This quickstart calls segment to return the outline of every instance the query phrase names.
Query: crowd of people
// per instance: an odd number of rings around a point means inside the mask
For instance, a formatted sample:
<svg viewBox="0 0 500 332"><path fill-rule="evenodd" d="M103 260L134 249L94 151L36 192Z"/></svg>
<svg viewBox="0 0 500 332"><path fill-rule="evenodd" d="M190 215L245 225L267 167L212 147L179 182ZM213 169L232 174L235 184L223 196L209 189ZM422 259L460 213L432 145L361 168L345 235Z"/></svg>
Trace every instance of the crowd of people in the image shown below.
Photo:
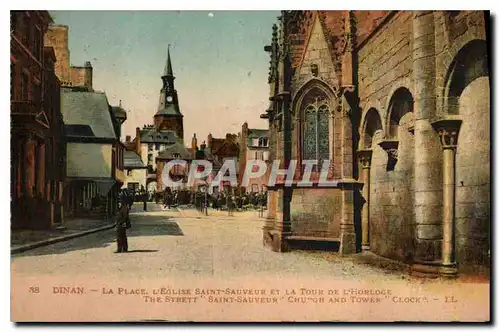
<svg viewBox="0 0 500 332"><path fill-rule="evenodd" d="M121 202L130 209L134 202L143 202L145 205L147 201L154 201L158 204L162 203L165 209L169 209L181 205L193 205L202 212L207 206L217 210L226 210L230 211L251 209L266 208L267 204L267 192L263 191L259 192L247 192L243 190L233 190L210 193L205 193L203 190L193 191L186 189L173 190L167 187L163 192L157 192L149 193L142 187L137 190L127 189L123 189L121 193Z"/></svg>
<svg viewBox="0 0 500 332"><path fill-rule="evenodd" d="M163 194L163 204L165 208L170 208L174 206L191 204L195 206L198 210L203 211L207 206L217 210L228 210L232 211L237 210L243 210L251 208L265 208L267 204L267 192L252 192L248 193L243 191L223 192L207 193L201 190L195 191L197 192L186 190L171 190L170 188L166 188Z"/></svg>

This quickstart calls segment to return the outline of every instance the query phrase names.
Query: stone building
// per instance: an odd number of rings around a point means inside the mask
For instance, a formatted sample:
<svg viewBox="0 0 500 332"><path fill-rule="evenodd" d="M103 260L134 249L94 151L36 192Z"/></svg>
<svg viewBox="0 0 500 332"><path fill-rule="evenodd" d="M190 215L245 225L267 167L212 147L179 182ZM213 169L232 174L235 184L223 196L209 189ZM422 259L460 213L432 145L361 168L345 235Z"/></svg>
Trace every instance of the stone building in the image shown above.
<svg viewBox="0 0 500 332"><path fill-rule="evenodd" d="M248 186L245 188L246 192L256 192L265 191L268 183L270 166L269 151L269 130L265 129L256 129L248 128L248 124L245 122L242 126L242 130L239 136L239 145L240 149L239 162L239 184L241 185L245 171L247 167L247 162L250 160L260 160L266 162L268 165L266 173L259 177L249 179ZM253 169L251 170L256 172L258 171Z"/></svg>
<svg viewBox="0 0 500 332"><path fill-rule="evenodd" d="M490 234L490 93L487 42L488 13L475 11L284 11L273 28L272 43L264 48L270 55L271 67L269 76L270 106L263 116L269 119L271 159L281 160L282 169L291 160L330 160L328 175L337 184L326 188L296 186L305 169L299 166L294 173L294 186L288 187L279 181L270 191L268 198L269 215L263 232L264 241L278 251L285 251L305 242L322 242L347 254L367 249L379 255L407 263L414 273L455 275L458 269L476 266L489 266ZM313 168L311 178L317 183L317 169Z"/></svg>
<svg viewBox="0 0 500 332"><path fill-rule="evenodd" d="M55 72L61 82L61 86L69 87L74 86L81 87L85 87L91 92L93 88L93 69L91 64L88 60L83 66L74 66L70 65L70 54L68 40L68 25L51 24L49 27L44 39L45 45L53 47L56 57Z"/></svg>
<svg viewBox="0 0 500 332"><path fill-rule="evenodd" d="M65 153L64 126L60 106L60 83L54 72L55 57L53 48L45 45L42 41L52 19L47 11L11 11L11 54L11 181L12 227L35 228L50 228L62 222L62 212L63 184L65 173Z"/></svg>

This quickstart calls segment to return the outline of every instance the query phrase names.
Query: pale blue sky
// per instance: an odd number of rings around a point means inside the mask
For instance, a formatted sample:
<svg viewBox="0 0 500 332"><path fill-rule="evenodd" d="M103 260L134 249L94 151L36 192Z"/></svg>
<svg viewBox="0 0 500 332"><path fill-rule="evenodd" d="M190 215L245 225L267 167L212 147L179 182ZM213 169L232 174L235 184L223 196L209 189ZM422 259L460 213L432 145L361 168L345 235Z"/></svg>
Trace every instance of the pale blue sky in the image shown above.
<svg viewBox="0 0 500 332"><path fill-rule="evenodd" d="M267 108L269 88L267 82L269 58L263 47L270 42L272 24L276 22L279 11L60 11L51 11L55 23L69 25L70 62L74 65L83 65L85 61L91 61L94 69L94 89L106 92L110 103L115 106L122 99L122 106L128 110L128 119L123 128L123 135L135 133L135 127L151 123L156 109L162 83L160 78L166 62L167 45L171 43L171 54L176 86L184 119L185 140L188 145L192 136L196 131L200 143L210 132L216 137L224 136L226 132L239 132L244 121L248 122L250 127L267 128L266 122L258 117Z"/></svg>

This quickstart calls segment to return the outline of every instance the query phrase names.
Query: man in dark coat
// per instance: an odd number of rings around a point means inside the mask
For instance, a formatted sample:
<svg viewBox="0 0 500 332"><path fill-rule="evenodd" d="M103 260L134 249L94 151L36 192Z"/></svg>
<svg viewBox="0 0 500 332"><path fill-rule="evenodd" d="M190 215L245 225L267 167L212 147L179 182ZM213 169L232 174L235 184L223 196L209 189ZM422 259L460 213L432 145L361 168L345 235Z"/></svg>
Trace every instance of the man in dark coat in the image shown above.
<svg viewBox="0 0 500 332"><path fill-rule="evenodd" d="M126 229L130 227L129 210L126 204L122 204L120 208L116 224L117 236L117 251L114 253L122 253L128 251L128 244L126 232Z"/></svg>

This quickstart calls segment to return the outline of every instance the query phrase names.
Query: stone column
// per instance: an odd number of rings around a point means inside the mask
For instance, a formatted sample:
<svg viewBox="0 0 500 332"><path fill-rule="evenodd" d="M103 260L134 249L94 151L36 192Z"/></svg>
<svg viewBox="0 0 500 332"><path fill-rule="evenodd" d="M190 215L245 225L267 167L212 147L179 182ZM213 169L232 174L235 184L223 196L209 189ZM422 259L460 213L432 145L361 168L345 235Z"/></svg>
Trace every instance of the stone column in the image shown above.
<svg viewBox="0 0 500 332"><path fill-rule="evenodd" d="M414 186L415 193L414 198L415 232L412 272L418 274L436 274L440 265L442 229L441 210L442 189L441 160L440 143L429 121L436 116L436 99L435 95L436 77L434 15L433 11L414 11L413 16L413 41L412 45L414 93L414 112L415 124L414 128L415 150L414 176L416 180Z"/></svg>
<svg viewBox="0 0 500 332"><path fill-rule="evenodd" d="M279 179L277 184L279 188L276 193L276 202L277 206L276 213L276 220L275 224L276 238L273 245L273 250L278 251L288 251L288 247L286 238L291 232L291 219L290 208L291 188L285 185L286 177L283 177L281 182ZM288 167L291 156L291 113L289 108L290 106L290 93L286 91L281 91L278 96L281 104L280 110L281 122L281 130L278 131L277 159L280 160L280 169Z"/></svg>
<svg viewBox="0 0 500 332"><path fill-rule="evenodd" d="M340 184L342 193L341 218L342 218L340 226L340 246L339 250L341 254L349 254L356 253L356 238L354 224L354 198L353 191L356 181L350 182L343 182Z"/></svg>
<svg viewBox="0 0 500 332"><path fill-rule="evenodd" d="M360 162L362 167L362 171L361 175L363 180L363 190L362 194L365 201L362 208L362 223L361 227L362 231L362 250L366 251L370 250L369 227L369 217L370 195L370 170L372 153L371 149L358 151L358 158Z"/></svg>
<svg viewBox="0 0 500 332"><path fill-rule="evenodd" d="M461 124L461 120L457 119L447 119L434 122L432 125L439 135L443 151L443 218L442 231L443 235L442 246L442 265L440 268L440 274L453 277L457 275L457 265L455 261L454 239L455 207L455 160L458 134Z"/></svg>
<svg viewBox="0 0 500 332"><path fill-rule="evenodd" d="M339 107L341 112L341 153L342 157L341 162L341 178L339 185L342 192L340 231L340 246L339 251L343 254L350 254L356 252L356 237L354 223L354 190L359 190L358 183L353 177L352 133L351 111L349 106L343 101L345 97L342 95ZM347 90L351 91L352 87Z"/></svg>

